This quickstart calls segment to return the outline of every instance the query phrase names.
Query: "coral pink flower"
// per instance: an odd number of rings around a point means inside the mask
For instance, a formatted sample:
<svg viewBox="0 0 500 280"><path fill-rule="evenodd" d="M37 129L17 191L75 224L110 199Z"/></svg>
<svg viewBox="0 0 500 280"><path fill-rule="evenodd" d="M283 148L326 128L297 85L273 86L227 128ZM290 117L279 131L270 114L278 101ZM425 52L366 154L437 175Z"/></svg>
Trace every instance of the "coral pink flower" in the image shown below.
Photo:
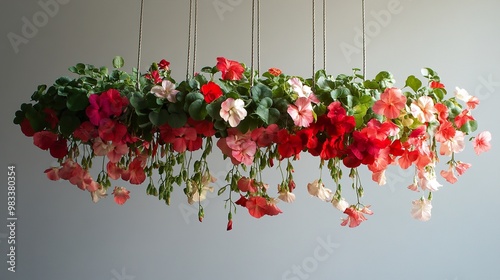
<svg viewBox="0 0 500 280"><path fill-rule="evenodd" d="M228 121L230 126L233 127L237 127L241 120L242 120L247 116L247 112L244 107L244 105L245 105L243 100L239 99L227 98L221 105L220 116L226 121Z"/></svg>
<svg viewBox="0 0 500 280"><path fill-rule="evenodd" d="M474 138L473 143L474 150L477 155L482 154L480 153L486 152L490 150L491 146L490 142L492 138L491 133L488 131L484 131L479 134Z"/></svg>
<svg viewBox="0 0 500 280"><path fill-rule="evenodd" d="M426 96L422 96L415 101L410 105L411 114L416 118L422 123L431 122L435 121L436 117L435 115L437 111L434 106L434 102L431 97Z"/></svg>
<svg viewBox="0 0 500 280"><path fill-rule="evenodd" d="M255 196L251 197L246 201L245 206L248 210L251 216L255 217L256 218L260 218L265 215L267 214L267 205L268 207L267 200L263 197L258 196Z"/></svg>
<svg viewBox="0 0 500 280"><path fill-rule="evenodd" d="M176 85L170 81L168 80L163 80L161 85L156 85L152 87L151 91L155 96L159 98L166 99L170 102L173 103L177 102L176 96L179 92L180 91L176 90Z"/></svg>
<svg viewBox="0 0 500 280"><path fill-rule="evenodd" d="M345 209L344 213L348 215L347 218L343 219L342 220L341 226L346 226L348 223L351 228L359 226L363 221L367 220L364 214L372 215L374 213L367 206L360 210L358 210L355 206L351 206Z"/></svg>
<svg viewBox="0 0 500 280"><path fill-rule="evenodd" d="M455 166L456 172L457 170L458 175L463 175L467 169L469 169L472 165L468 163L463 163L465 162L458 161L456 165Z"/></svg>
<svg viewBox="0 0 500 280"><path fill-rule="evenodd" d="M432 208L431 201L426 199L422 197L421 199L415 200L412 202L413 208L412 206L411 214L413 218L422 221L428 221L431 217L431 210Z"/></svg>
<svg viewBox="0 0 500 280"><path fill-rule="evenodd" d="M102 156L106 155L113 150L113 147L111 143L105 142L100 138L96 138L95 140L94 138L93 148L94 154L98 156Z"/></svg>
<svg viewBox="0 0 500 280"><path fill-rule="evenodd" d="M267 205L265 209L266 215L273 216L277 215L283 212L278 208L276 204L278 201L274 200L276 199L271 199L271 200L267 202Z"/></svg>
<svg viewBox="0 0 500 280"><path fill-rule="evenodd" d="M454 173L453 168L453 166L450 166L448 170L442 170L440 173L440 175L444 178L450 183L452 184L456 183L458 179L457 178Z"/></svg>
<svg viewBox="0 0 500 280"><path fill-rule="evenodd" d="M434 89L437 88L443 88L445 87L444 84L441 83L436 81L432 81L429 86Z"/></svg>
<svg viewBox="0 0 500 280"><path fill-rule="evenodd" d="M143 160L139 157L136 157L130 164L128 169L129 173L129 182L132 184L138 185L143 183L146 179L146 175L144 169L144 164Z"/></svg>
<svg viewBox="0 0 500 280"><path fill-rule="evenodd" d="M276 77L282 74L282 71L280 69L276 68L271 68L268 70L269 74L270 74Z"/></svg>
<svg viewBox="0 0 500 280"><path fill-rule="evenodd" d="M108 176L112 179L115 180L119 179L121 175L122 171L116 164L110 161L107 164L106 168Z"/></svg>
<svg viewBox="0 0 500 280"><path fill-rule="evenodd" d="M111 162L115 163L119 162L123 155L127 154L129 151L128 145L124 143L120 143L116 145L113 144L111 147L113 148L107 153L107 156L110 161Z"/></svg>
<svg viewBox="0 0 500 280"><path fill-rule="evenodd" d="M56 181L60 179L59 173L59 169L61 169L56 167L52 167L50 168L45 170L44 173L46 173L48 179L51 180Z"/></svg>
<svg viewBox="0 0 500 280"><path fill-rule="evenodd" d="M373 106L373 111L378 114L384 116L389 119L397 118L400 114L402 109L404 109L406 105L406 97L402 93L400 89L396 88L387 88L381 95L379 100L376 101Z"/></svg>
<svg viewBox="0 0 500 280"><path fill-rule="evenodd" d="M295 125L301 127L308 127L314 120L313 110L311 102L306 97L300 97L295 101L294 105L289 104L287 111L290 116L294 122Z"/></svg>
<svg viewBox="0 0 500 280"><path fill-rule="evenodd" d="M470 96L472 97L466 102L467 107L472 110L473 109L474 109L478 106L480 102L478 98L474 96Z"/></svg>
<svg viewBox="0 0 500 280"><path fill-rule="evenodd" d="M449 156L453 154L451 153L457 153L463 151L465 147L465 141L464 143L465 134L461 131L456 131L454 137L449 139L445 141L441 144L440 153L442 155L447 155Z"/></svg>
<svg viewBox="0 0 500 280"><path fill-rule="evenodd" d="M267 128L261 127L254 129L251 133L251 137L253 141L255 141L258 147L267 147L273 143L279 129L278 125L274 124L270 124Z"/></svg>
<svg viewBox="0 0 500 280"><path fill-rule="evenodd" d="M257 191L256 185L254 179L253 179L246 177L242 177L238 180L237 185L239 190L243 192L247 192L254 193Z"/></svg>
<svg viewBox="0 0 500 280"><path fill-rule="evenodd" d="M474 120L474 119L467 108L460 113L460 114L456 116L454 120L457 127L460 128L465 124L470 121Z"/></svg>
<svg viewBox="0 0 500 280"><path fill-rule="evenodd" d="M233 60L229 60L223 57L218 57L217 60L217 64L216 66L219 71L221 71L223 80L241 80L242 76L243 78L244 68L239 62Z"/></svg>
<svg viewBox="0 0 500 280"><path fill-rule="evenodd" d="M130 198L129 193L130 195L130 191L129 191L124 187L115 187L112 193L114 195L114 199L117 204L122 205Z"/></svg>
<svg viewBox="0 0 500 280"><path fill-rule="evenodd" d="M438 127L438 128L435 135L436 141L443 143L455 137L456 131L451 122L450 122L446 120L440 123L442 124Z"/></svg>

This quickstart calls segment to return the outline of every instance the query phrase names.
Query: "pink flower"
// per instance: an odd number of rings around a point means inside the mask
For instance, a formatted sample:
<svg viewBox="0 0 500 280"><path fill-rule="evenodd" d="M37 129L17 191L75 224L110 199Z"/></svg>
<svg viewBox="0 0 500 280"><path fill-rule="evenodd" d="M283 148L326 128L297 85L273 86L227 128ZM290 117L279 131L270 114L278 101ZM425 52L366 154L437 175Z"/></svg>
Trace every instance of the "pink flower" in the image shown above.
<svg viewBox="0 0 500 280"><path fill-rule="evenodd" d="M253 179L246 177L242 177L238 180L237 184L238 188L241 192L248 192L253 193L257 192L256 184L255 183L254 179Z"/></svg>
<svg viewBox="0 0 500 280"><path fill-rule="evenodd" d="M124 187L115 187L112 193L114 195L114 199L117 204L122 205L130 198L129 193L130 195L130 191L129 191Z"/></svg>
<svg viewBox="0 0 500 280"><path fill-rule="evenodd" d="M453 184L456 183L458 179L457 178L454 173L453 168L453 166L450 166L448 170L442 170L440 173L441 176L446 179L449 183Z"/></svg>
<svg viewBox="0 0 500 280"><path fill-rule="evenodd" d="M245 70L243 66L238 62L233 60L229 60L223 57L218 57L217 60L218 61L216 66L219 71L221 71L223 80L240 80L243 76L243 74Z"/></svg>
<svg viewBox="0 0 500 280"><path fill-rule="evenodd" d="M60 179L59 173L59 169L61 168L53 167L48 169L47 169L43 172L46 173L48 179L51 180L56 181Z"/></svg>
<svg viewBox="0 0 500 280"><path fill-rule="evenodd" d="M446 141L441 144L440 153L442 155L452 156L452 153L457 153L463 151L465 147L465 143L464 140L465 134L461 131L455 131L455 136Z"/></svg>
<svg viewBox="0 0 500 280"><path fill-rule="evenodd" d="M321 181L317 180L313 181L315 182L309 183L308 182L307 188L310 195L313 196L317 197L322 200L326 202L330 202L332 199L332 190L329 189L324 187L324 185Z"/></svg>
<svg viewBox="0 0 500 280"><path fill-rule="evenodd" d="M458 175L463 175L467 169L469 169L472 165L468 163L463 163L465 162L458 161L455 167L456 171L457 171Z"/></svg>
<svg viewBox="0 0 500 280"><path fill-rule="evenodd" d="M289 105L287 111L290 116L294 122L295 125L301 127L308 127L314 120L313 110L311 102L306 97L300 97L296 100L294 105Z"/></svg>
<svg viewBox="0 0 500 280"><path fill-rule="evenodd" d="M367 220L364 214L372 215L374 213L367 206L360 210L358 210L355 206L351 206L345 209L344 213L348 215L347 218L343 219L342 220L341 226L346 226L348 223L351 228L359 226L363 221Z"/></svg>
<svg viewBox="0 0 500 280"><path fill-rule="evenodd" d="M94 154L98 156L102 156L106 155L113 150L113 147L111 143L105 142L100 138L96 138L95 140L94 138L93 148Z"/></svg>
<svg viewBox="0 0 500 280"><path fill-rule="evenodd" d="M396 88L387 88L381 95L379 100L376 101L373 106L373 111L378 114L384 116L389 119L394 119L400 116L401 110L405 108L406 104L406 97L402 93L400 89Z"/></svg>
<svg viewBox="0 0 500 280"><path fill-rule="evenodd" d="M244 101L240 99L227 98L221 105L220 116L226 121L228 121L230 126L233 127L237 127L241 120L242 120L247 116L247 112L244 107Z"/></svg>
<svg viewBox="0 0 500 280"><path fill-rule="evenodd" d="M436 117L434 114L438 112L437 111L434 106L434 102L431 97L426 96L422 96L415 101L410 105L411 114L416 118L422 123L430 122L435 121Z"/></svg>
<svg viewBox="0 0 500 280"><path fill-rule="evenodd" d="M121 176L122 170L114 163L110 161L107 164L106 168L109 178L116 180L120 178Z"/></svg>
<svg viewBox="0 0 500 280"><path fill-rule="evenodd" d="M278 125L274 124L270 124L267 128L261 127L252 130L251 135L252 140L255 141L258 147L267 147L273 143L279 129Z"/></svg>
<svg viewBox="0 0 500 280"><path fill-rule="evenodd" d="M156 85L151 89L151 93L152 93L159 98L166 99L170 102L174 103L178 100L176 100L176 95L180 91L176 90L176 85L170 81L168 80L164 80L163 79L161 87L160 85Z"/></svg>
<svg viewBox="0 0 500 280"><path fill-rule="evenodd" d="M305 85L302 84L301 80L296 77L295 77L288 80L288 83L291 87L294 92L298 94L298 98L304 97L308 99L311 102L316 104L320 102L319 100L312 91L312 90L309 86Z"/></svg>
<svg viewBox="0 0 500 280"><path fill-rule="evenodd" d="M491 133L488 131L484 131L479 134L474 138L473 143L474 150L477 155L481 154L481 153L489 151L491 149L491 145L490 142L492 138Z"/></svg>
<svg viewBox="0 0 500 280"><path fill-rule="evenodd" d="M423 196L421 199L415 200L412 202L413 208L412 206L411 214L413 218L422 221L428 221L431 217L431 210L432 208L431 201L426 199Z"/></svg>
<svg viewBox="0 0 500 280"><path fill-rule="evenodd" d="M115 163L119 162L123 155L127 154L129 151L128 145L124 143L120 143L116 145L113 144L111 147L113 148L107 153L107 156L110 161L111 162Z"/></svg>
<svg viewBox="0 0 500 280"><path fill-rule="evenodd" d="M474 96L470 96L472 97L466 102L467 107L472 110L473 109L474 109L478 106L480 102L478 98Z"/></svg>

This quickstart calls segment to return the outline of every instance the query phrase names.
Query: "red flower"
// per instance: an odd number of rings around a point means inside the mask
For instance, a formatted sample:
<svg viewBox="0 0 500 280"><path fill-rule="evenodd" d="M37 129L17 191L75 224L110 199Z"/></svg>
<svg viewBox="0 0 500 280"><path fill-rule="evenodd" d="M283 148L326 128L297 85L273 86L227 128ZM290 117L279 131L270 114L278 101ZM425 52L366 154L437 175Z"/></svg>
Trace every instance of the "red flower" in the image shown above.
<svg viewBox="0 0 500 280"><path fill-rule="evenodd" d="M238 189L243 192L246 192L255 193L257 190L254 179L251 179L247 177L243 177L239 179L237 183Z"/></svg>
<svg viewBox="0 0 500 280"><path fill-rule="evenodd" d="M127 127L123 124L117 122L106 118L101 120L100 123L98 130L99 137L104 141L111 141L115 144L123 143L124 139L127 134Z"/></svg>
<svg viewBox="0 0 500 280"><path fill-rule="evenodd" d="M87 142L92 139L93 139L98 136L98 132L96 128L93 124L88 121L86 121L81 124L73 133L73 137L82 141L83 142Z"/></svg>
<svg viewBox="0 0 500 280"><path fill-rule="evenodd" d="M58 137L55 133L48 131L39 131L41 132L36 132L33 136L34 145L38 147L43 150L47 150L56 142Z"/></svg>
<svg viewBox="0 0 500 280"><path fill-rule="evenodd" d="M170 62L169 62L164 59L163 59L159 62L158 67L161 69L165 70L169 70L169 68Z"/></svg>
<svg viewBox="0 0 500 280"><path fill-rule="evenodd" d="M51 129L55 129L59 121L57 117L56 113L53 109L49 108L46 108L43 110L46 115L45 118L45 120L48 124L49 123Z"/></svg>
<svg viewBox="0 0 500 280"><path fill-rule="evenodd" d="M286 129L283 129L278 132L277 136L278 150L281 158L288 158L295 155L295 158L299 158L299 155L303 148L302 140L301 140L300 136L296 135L290 135Z"/></svg>
<svg viewBox="0 0 500 280"><path fill-rule="evenodd" d="M270 68L268 71L271 75L276 76L278 76L282 74L282 71L280 69L276 68Z"/></svg>
<svg viewBox="0 0 500 280"><path fill-rule="evenodd" d="M464 109L460 114L455 117L455 120L454 120L457 127L460 128L469 121L475 120L474 119L470 114L468 109Z"/></svg>
<svg viewBox="0 0 500 280"><path fill-rule="evenodd" d="M251 216L255 217L256 218L260 218L265 215L267 214L267 200L263 197L257 196L253 196L248 199L245 206L248 210Z"/></svg>
<svg viewBox="0 0 500 280"><path fill-rule="evenodd" d="M35 133L34 129L32 128L31 124L27 118L26 118L20 123L22 133L28 137L32 137Z"/></svg>
<svg viewBox="0 0 500 280"><path fill-rule="evenodd" d="M68 153L68 151L67 142L65 138L60 138L60 139L53 143L50 147L50 153L54 158L61 159L65 157Z"/></svg>
<svg viewBox="0 0 500 280"><path fill-rule="evenodd" d="M223 93L219 85L211 81L201 87L201 92L204 96L204 98L205 102L209 104L223 95Z"/></svg>
<svg viewBox="0 0 500 280"><path fill-rule="evenodd" d="M138 185L143 183L146 179L146 175L144 169L143 161L140 157L136 157L129 165L128 174L127 174L129 178L128 181L132 184ZM124 173L122 173L122 178L123 180Z"/></svg>
<svg viewBox="0 0 500 280"><path fill-rule="evenodd" d="M160 76L158 71L157 70L153 70L155 71L152 71L150 76L154 83L157 84L163 83L162 82L162 78Z"/></svg>
<svg viewBox="0 0 500 280"><path fill-rule="evenodd" d="M189 118L188 120L188 124L192 127L194 127L198 135L202 135L206 137L210 137L214 135L215 135L216 132L214 128L214 124L212 122L205 120L199 121Z"/></svg>
<svg viewBox="0 0 500 280"><path fill-rule="evenodd" d="M100 109L108 116L121 116L123 107L128 106L129 102L127 98L121 95L119 91L115 89L110 89L100 94Z"/></svg>
<svg viewBox="0 0 500 280"><path fill-rule="evenodd" d="M232 230L232 227L233 223L231 218L229 221L228 219L227 230L228 231Z"/></svg>
<svg viewBox="0 0 500 280"><path fill-rule="evenodd" d="M276 137L279 128L276 124L272 124L267 127L268 128L261 127L254 129L251 133L251 137L253 141L255 141L259 148L260 147L267 147L271 145L274 141Z"/></svg>
<svg viewBox="0 0 500 280"><path fill-rule="evenodd" d="M436 81L432 81L430 84L430 87L434 89L437 88L444 88L445 86L441 83Z"/></svg>
<svg viewBox="0 0 500 280"><path fill-rule="evenodd" d="M217 60L218 61L216 66L218 70L222 72L222 79L225 80L240 80L243 76L244 70L245 70L243 66L238 62L233 60L229 60L223 57L218 57Z"/></svg>

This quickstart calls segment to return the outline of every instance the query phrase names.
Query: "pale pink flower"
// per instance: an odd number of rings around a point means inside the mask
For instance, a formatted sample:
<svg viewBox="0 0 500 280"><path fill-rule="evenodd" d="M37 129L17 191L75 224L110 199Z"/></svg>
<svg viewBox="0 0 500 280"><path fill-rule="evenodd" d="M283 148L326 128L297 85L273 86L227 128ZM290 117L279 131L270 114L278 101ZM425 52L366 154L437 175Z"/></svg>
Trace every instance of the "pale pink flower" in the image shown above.
<svg viewBox="0 0 500 280"><path fill-rule="evenodd" d="M385 185L387 183L385 173L385 169L377 172L373 172L372 175L372 179L375 183L376 181L379 186Z"/></svg>
<svg viewBox="0 0 500 280"><path fill-rule="evenodd" d="M420 184L422 190L435 191L437 191L439 187L443 187L442 186L437 180L434 168L430 168L432 169L427 171L421 172L423 171L419 172Z"/></svg>
<svg viewBox="0 0 500 280"><path fill-rule="evenodd" d="M240 122L242 120L247 116L247 112L244 107L244 101L240 99L227 98L221 105L220 116L226 121L228 121L230 126L232 127L236 127Z"/></svg>
<svg viewBox="0 0 500 280"><path fill-rule="evenodd" d="M294 193L286 191L282 191L284 192L279 192L278 198L283 201L287 203L291 203L295 201L296 197Z"/></svg>
<svg viewBox="0 0 500 280"><path fill-rule="evenodd" d="M430 97L426 96L422 96L415 101L410 105L410 110L412 115L420 121L421 123L432 122L436 120L436 116L435 115L437 112L434 105L434 101Z"/></svg>
<svg viewBox="0 0 500 280"><path fill-rule="evenodd" d="M431 210L432 208L431 201L423 197L421 199L415 200L412 202L413 208L412 206L411 214L413 218L422 221L428 221L431 217Z"/></svg>
<svg viewBox="0 0 500 280"><path fill-rule="evenodd" d="M305 97L299 97L293 105L289 104L287 111L290 116L294 122L295 125L301 127L308 127L314 120L313 110L311 102Z"/></svg>
<svg viewBox="0 0 500 280"><path fill-rule="evenodd" d="M469 169L472 165L468 163L463 163L465 162L458 161L455 167L456 171L457 171L458 175L463 175L467 169Z"/></svg>
<svg viewBox="0 0 500 280"><path fill-rule="evenodd" d="M318 180L316 180L313 182L308 184L307 187L309 194L312 196L318 197L320 199L326 202L330 202L332 199L332 190L325 188L323 183Z"/></svg>
<svg viewBox="0 0 500 280"><path fill-rule="evenodd" d="M216 178L211 175L211 174L207 172L202 176L201 185L201 186L196 182L192 180L189 180L188 183L190 185L189 188L192 192L188 194L188 202L189 204L193 204L195 202L200 202L206 199L207 195L207 192L212 192L214 191L214 187L209 185L215 182ZM200 194L200 190L201 188L201 192Z"/></svg>
<svg viewBox="0 0 500 280"><path fill-rule="evenodd" d="M110 161L111 162L115 163L119 162L123 155L128 154L129 150L129 149L126 143L120 143L116 145L114 144L111 145L112 149L107 153L107 156Z"/></svg>
<svg viewBox="0 0 500 280"><path fill-rule="evenodd" d="M129 191L124 187L115 187L112 193L114 195L114 199L117 204L122 205L130 198L129 193L130 195L130 191Z"/></svg>
<svg viewBox="0 0 500 280"><path fill-rule="evenodd" d="M337 198L339 197L334 197L331 202L334 207L343 213L350 205L343 197Z"/></svg>
<svg viewBox="0 0 500 280"><path fill-rule="evenodd" d="M298 94L298 98L303 97L307 98L310 102L315 103L320 103L318 99L312 91L310 87L306 85L303 85L301 81L296 77L289 79L288 82L290 84L293 91Z"/></svg>
<svg viewBox="0 0 500 280"><path fill-rule="evenodd" d="M450 156L454 153L458 153L464 150L465 146L465 140L464 142L465 134L461 131L456 131L454 137L447 140L441 144L440 153L441 155L445 155Z"/></svg>
<svg viewBox="0 0 500 280"><path fill-rule="evenodd" d="M377 114L382 115L389 119L393 119L397 118L400 114L401 110L405 108L407 99L402 93L400 89L396 88L387 88L380 96L380 100L376 101L373 106L373 111Z"/></svg>
<svg viewBox="0 0 500 280"><path fill-rule="evenodd" d="M170 102L174 103L178 100L176 100L176 96L179 91L176 88L175 84L168 80L164 80L163 79L161 87L160 85L156 85L151 89L151 93L152 93L159 98L166 99Z"/></svg>
<svg viewBox="0 0 500 280"><path fill-rule="evenodd" d="M470 96L472 97L466 102L467 107L472 110L473 109L474 109L478 106L480 102L478 98L474 96Z"/></svg>
<svg viewBox="0 0 500 280"><path fill-rule="evenodd" d="M488 131L484 131L479 134L474 138L473 142L473 146L476 154L478 155L484 152L486 152L490 150L491 146L490 142L492 138L491 133Z"/></svg>
<svg viewBox="0 0 500 280"><path fill-rule="evenodd" d="M458 179L457 178L454 173L453 166L449 166L449 169L447 170L442 170L440 173L441 176L446 179L449 183L453 184L457 182Z"/></svg>
<svg viewBox="0 0 500 280"><path fill-rule="evenodd" d="M111 143L105 142L99 137L97 137L96 139L95 137L93 144L93 148L94 154L98 156L102 156L106 155L113 150L113 147Z"/></svg>

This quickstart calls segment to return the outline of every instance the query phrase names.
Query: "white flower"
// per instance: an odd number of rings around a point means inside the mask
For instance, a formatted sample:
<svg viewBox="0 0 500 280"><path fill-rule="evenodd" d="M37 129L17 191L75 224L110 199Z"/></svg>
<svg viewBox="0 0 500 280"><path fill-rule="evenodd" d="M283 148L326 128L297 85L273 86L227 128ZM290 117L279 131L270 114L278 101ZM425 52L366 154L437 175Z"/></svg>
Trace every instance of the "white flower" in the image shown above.
<svg viewBox="0 0 500 280"><path fill-rule="evenodd" d="M332 200L332 205L336 208L343 213L350 205L343 197L340 197L340 199L334 197Z"/></svg>
<svg viewBox="0 0 500 280"><path fill-rule="evenodd" d="M91 197L93 202L96 203L102 198L106 197L107 195L106 191L102 186L95 191L91 192Z"/></svg>
<svg viewBox="0 0 500 280"><path fill-rule="evenodd" d="M332 199L332 190L325 188L323 183L318 180L316 180L313 182L308 184L307 187L309 194L318 198L326 202L330 202Z"/></svg>
<svg viewBox="0 0 500 280"><path fill-rule="evenodd" d="M437 180L434 168L431 169L433 170L423 172L423 174L419 174L420 180L420 185L422 190L437 191L439 187L443 187L442 186Z"/></svg>
<svg viewBox="0 0 500 280"><path fill-rule="evenodd" d="M188 181L189 186L188 186L191 191L191 193L188 197L188 202L189 204L193 204L195 202L200 202L206 199L207 191L213 192L214 191L214 187L208 185L211 183L215 182L216 180L217 179L207 172L202 178L201 185L201 193L200 195L199 189L197 183L191 180Z"/></svg>
<svg viewBox="0 0 500 280"><path fill-rule="evenodd" d="M164 80L163 79L161 87L160 85L156 85L151 89L151 93L152 93L159 98L167 99L170 102L174 103L178 100L176 100L176 96L179 91L175 89L176 87L174 83L173 83L168 80Z"/></svg>
<svg viewBox="0 0 500 280"><path fill-rule="evenodd" d="M228 98L221 104L220 116L226 121L228 121L230 126L232 127L236 127L240 122L242 120L247 116L247 112L244 107L244 102L242 99L238 99Z"/></svg>
<svg viewBox="0 0 500 280"><path fill-rule="evenodd" d="M309 101L317 104L319 101L312 91L312 90L309 86L305 85L303 85L301 81L296 77L295 77L288 80L288 85L289 83L291 87L294 92L297 93L299 98L304 97L308 99Z"/></svg>
<svg viewBox="0 0 500 280"><path fill-rule="evenodd" d="M458 87L456 87L455 90L455 96L456 98L465 102L467 102L473 97L464 89L462 89Z"/></svg>
<svg viewBox="0 0 500 280"><path fill-rule="evenodd" d="M431 201L423 197L421 199L415 200L412 203L412 207L411 214L413 218L422 221L428 221L431 217L431 210L432 208Z"/></svg>
<svg viewBox="0 0 500 280"><path fill-rule="evenodd" d="M284 192L280 192L278 196L279 199L287 203L291 203L295 201L295 194L294 194L290 192L286 191Z"/></svg>

